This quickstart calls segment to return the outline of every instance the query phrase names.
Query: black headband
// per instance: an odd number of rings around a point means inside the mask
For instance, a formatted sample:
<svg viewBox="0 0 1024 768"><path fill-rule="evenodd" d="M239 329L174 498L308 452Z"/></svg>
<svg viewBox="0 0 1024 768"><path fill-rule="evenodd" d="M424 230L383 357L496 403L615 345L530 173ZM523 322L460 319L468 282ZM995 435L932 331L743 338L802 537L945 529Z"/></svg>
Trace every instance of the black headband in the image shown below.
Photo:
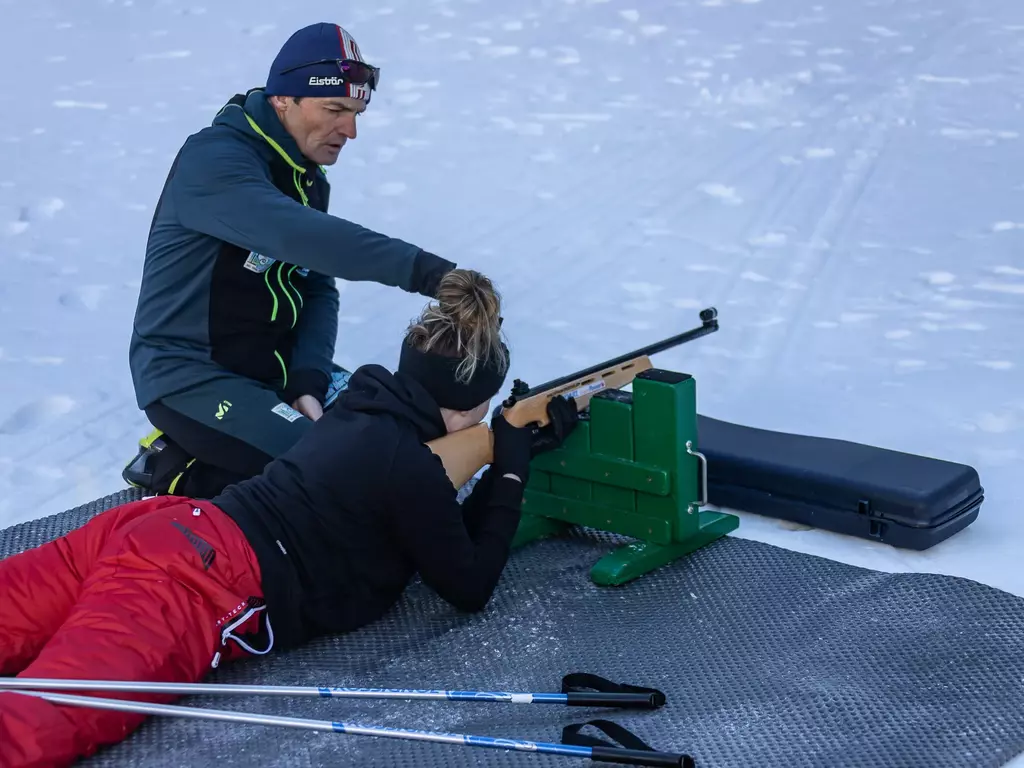
<svg viewBox="0 0 1024 768"><path fill-rule="evenodd" d="M489 400L500 391L505 379L505 374L499 371L494 364L479 367L467 384L456 380L456 369L461 362L460 358L444 356L434 353L425 353L414 348L409 343L403 343L399 364L399 371L417 380L431 395L440 407L458 411L468 411Z"/></svg>

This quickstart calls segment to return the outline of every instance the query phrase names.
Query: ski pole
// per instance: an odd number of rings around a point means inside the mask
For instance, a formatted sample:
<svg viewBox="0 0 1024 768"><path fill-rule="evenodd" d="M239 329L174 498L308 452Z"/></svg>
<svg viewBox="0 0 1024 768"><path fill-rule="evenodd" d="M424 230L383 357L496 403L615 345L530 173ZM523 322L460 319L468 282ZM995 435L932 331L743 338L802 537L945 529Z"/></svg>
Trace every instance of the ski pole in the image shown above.
<svg viewBox="0 0 1024 768"><path fill-rule="evenodd" d="M0 678L0 690L58 690L154 693L183 695L194 694L300 696L326 698L398 699L455 701L466 702L500 702L518 704L560 704L568 706L656 709L665 703L664 694L659 691L626 684L613 683L594 675L575 673L563 678L563 693L527 692L353 688L332 686L300 686L147 682L127 681L23 678ZM597 688L595 692L579 690L582 685Z"/></svg>
<svg viewBox="0 0 1024 768"><path fill-rule="evenodd" d="M590 759L595 761L644 766L674 766L678 768L694 768L693 759L687 755L661 752L650 749L630 749L611 746L586 746L528 741L524 740L364 725L331 721L200 708L177 705L159 704L23 690L14 690L17 694L39 697L52 703L152 715L163 715L261 725L272 725L353 735L362 735L488 748Z"/></svg>

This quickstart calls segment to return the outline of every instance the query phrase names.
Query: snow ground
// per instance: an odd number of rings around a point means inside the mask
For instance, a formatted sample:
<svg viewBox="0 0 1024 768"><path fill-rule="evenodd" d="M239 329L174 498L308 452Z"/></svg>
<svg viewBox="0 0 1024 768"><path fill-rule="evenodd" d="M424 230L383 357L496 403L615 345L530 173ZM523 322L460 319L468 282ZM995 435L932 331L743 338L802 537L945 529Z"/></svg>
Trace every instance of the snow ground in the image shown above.
<svg viewBox="0 0 1024 768"><path fill-rule="evenodd" d="M16 32L0 50L7 112L0 134L0 383L0 526L54 513L123 487L120 471L148 426L134 402L127 365L127 347L149 221L168 165L186 135L201 128L233 93L263 83L267 66L286 35L306 23L330 19L349 27L367 56L383 67L382 87L335 168L332 211L439 252L494 276L503 291L517 377L538 382L695 326L699 307L719 307L721 332L655 358L656 364L695 374L703 414L757 426L833 436L970 463L979 470L988 495L977 523L931 551L916 553L746 516L737 534L882 570L956 573L1024 596L1022 491L1017 477L1024 454L1024 365L1018 340L1024 329L1024 160L1021 122L1024 8L1017 0L846 0L840 4L801 0L525 0L512 4L462 0L394 0L377 3L179 2L0 0L4 28ZM344 283L338 362L394 364L399 335L421 300L381 286Z"/></svg>

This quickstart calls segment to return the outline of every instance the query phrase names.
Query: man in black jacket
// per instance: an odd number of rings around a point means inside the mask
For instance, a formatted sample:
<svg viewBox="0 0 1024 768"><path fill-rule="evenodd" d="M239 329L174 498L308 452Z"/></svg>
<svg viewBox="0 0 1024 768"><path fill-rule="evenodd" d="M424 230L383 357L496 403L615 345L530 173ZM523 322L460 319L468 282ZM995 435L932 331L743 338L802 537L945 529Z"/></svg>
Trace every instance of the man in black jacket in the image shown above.
<svg viewBox="0 0 1024 768"><path fill-rule="evenodd" d="M322 415L331 385L343 386L347 375L333 364L338 327L339 294L334 280L372 281L432 297L440 278L456 265L419 247L327 213L330 189L323 167L335 164L343 144L356 137L356 121L379 83L380 70L366 63L350 33L334 24L316 24L297 31L287 40L272 64L266 86L232 98L209 125L187 139L173 163L155 211L148 242L128 358L138 405L157 429L125 472L125 479L150 491L211 496L228 483L259 473L269 460L285 451Z"/></svg>

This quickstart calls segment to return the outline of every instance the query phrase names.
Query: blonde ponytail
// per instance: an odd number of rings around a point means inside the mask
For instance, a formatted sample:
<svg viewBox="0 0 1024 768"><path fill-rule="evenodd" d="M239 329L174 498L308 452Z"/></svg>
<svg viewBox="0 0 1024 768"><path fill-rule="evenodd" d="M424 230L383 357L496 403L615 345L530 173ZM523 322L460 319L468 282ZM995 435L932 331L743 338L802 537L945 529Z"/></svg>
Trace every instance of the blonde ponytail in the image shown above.
<svg viewBox="0 0 1024 768"><path fill-rule="evenodd" d="M406 342L416 350L461 359L455 371L456 380L464 384L469 382L481 367L492 367L502 374L506 372L509 362L507 349L502 342L501 325L501 297L489 279L477 271L457 268L447 273L440 282L435 298L409 327L406 334Z"/></svg>

